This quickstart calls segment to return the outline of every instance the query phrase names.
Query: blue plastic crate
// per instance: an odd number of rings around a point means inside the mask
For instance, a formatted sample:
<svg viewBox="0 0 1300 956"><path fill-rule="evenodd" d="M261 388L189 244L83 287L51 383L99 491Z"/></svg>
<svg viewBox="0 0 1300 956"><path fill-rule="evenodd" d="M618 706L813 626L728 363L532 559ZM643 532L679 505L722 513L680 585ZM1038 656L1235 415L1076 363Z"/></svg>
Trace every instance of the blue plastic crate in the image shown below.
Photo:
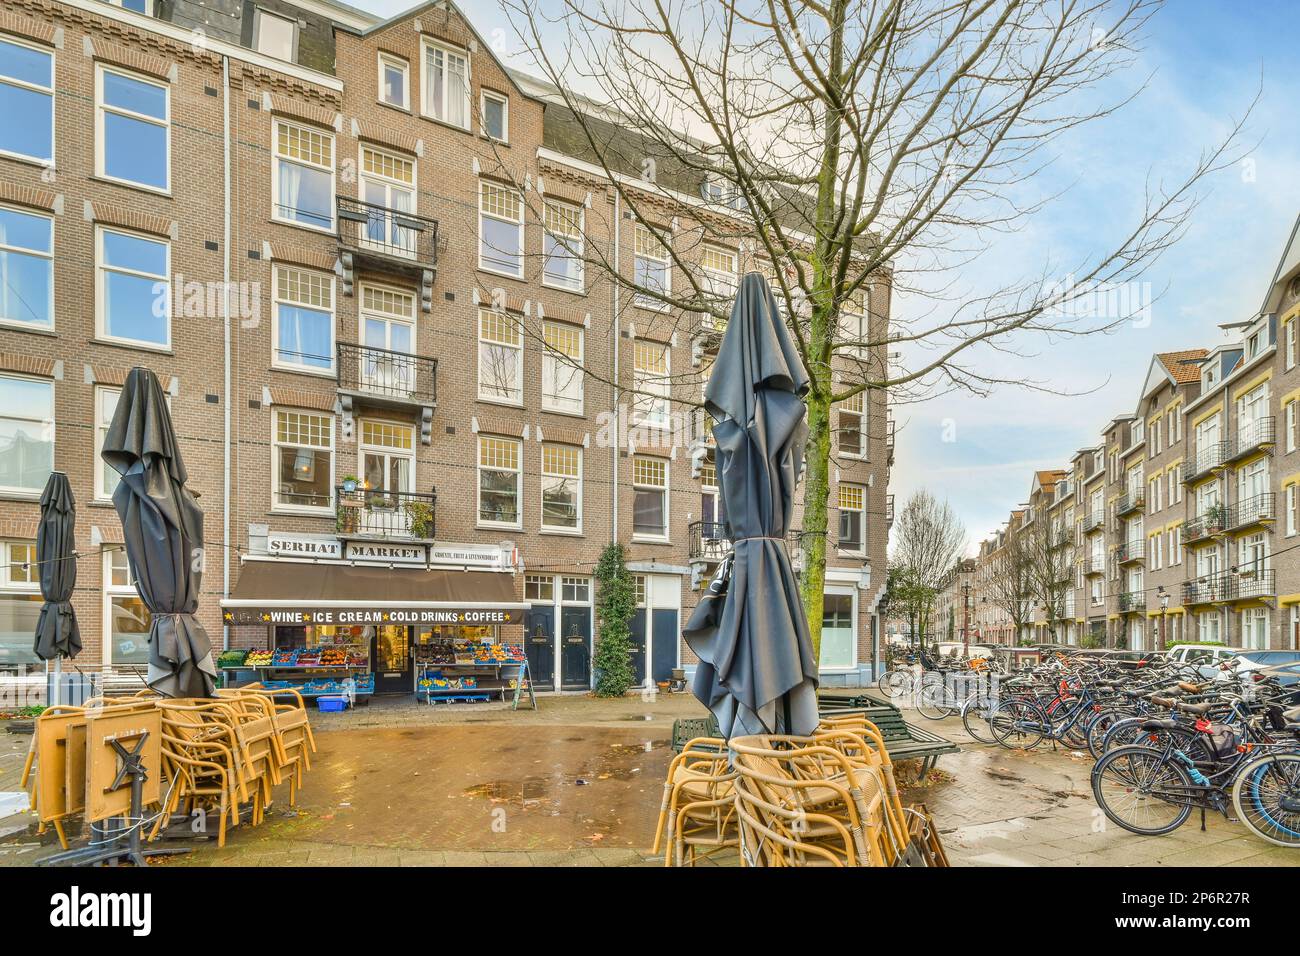
<svg viewBox="0 0 1300 956"><path fill-rule="evenodd" d="M319 697L317 700L319 711L328 713L341 712L345 710L347 706L347 699L343 697Z"/></svg>

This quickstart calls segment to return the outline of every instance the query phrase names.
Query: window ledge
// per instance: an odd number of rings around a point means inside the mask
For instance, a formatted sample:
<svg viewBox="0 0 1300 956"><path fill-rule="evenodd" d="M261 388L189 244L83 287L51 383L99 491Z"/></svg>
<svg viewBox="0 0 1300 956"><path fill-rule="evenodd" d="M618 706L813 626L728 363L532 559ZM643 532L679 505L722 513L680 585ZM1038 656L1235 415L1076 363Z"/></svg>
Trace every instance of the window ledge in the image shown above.
<svg viewBox="0 0 1300 956"><path fill-rule="evenodd" d="M553 536L573 538L580 538L585 536L582 530L571 530L547 528L540 528L538 532L539 535Z"/></svg>
<svg viewBox="0 0 1300 956"><path fill-rule="evenodd" d="M541 283L542 287L548 290L560 292L578 297L587 298L589 294L585 282L582 288L572 288L549 282L544 279Z"/></svg>
<svg viewBox="0 0 1300 956"><path fill-rule="evenodd" d="M269 516L302 517L313 517L334 519L337 515L334 507L315 509L304 508L300 509L281 506L274 506L265 513Z"/></svg>
<svg viewBox="0 0 1300 956"><path fill-rule="evenodd" d="M487 267L480 264L476 267L476 271L497 278L503 278L522 283L527 281L523 274L513 274L495 270ZM491 303L486 304L480 303L480 307L491 307Z"/></svg>
<svg viewBox="0 0 1300 956"><path fill-rule="evenodd" d="M491 531L500 530L504 530L523 531L522 523L515 524L480 522L475 523L476 530L487 530Z"/></svg>
<svg viewBox="0 0 1300 956"><path fill-rule="evenodd" d="M588 415L583 411L566 411L557 409L549 408L543 405L541 410L544 414L553 415L576 419L586 419ZM479 399L482 401L489 401L485 399Z"/></svg>
<svg viewBox="0 0 1300 956"><path fill-rule="evenodd" d="M337 380L337 372L333 370L316 370L307 368L276 364L272 362L269 370L287 374L300 375L318 379Z"/></svg>
<svg viewBox="0 0 1300 956"><path fill-rule="evenodd" d="M329 227L321 226L315 226L310 224L299 222L295 220L277 217L273 214L269 220L270 223L300 229L320 235L329 236L336 236L337 225L333 223Z"/></svg>
<svg viewBox="0 0 1300 956"><path fill-rule="evenodd" d="M634 533L631 538L631 542L637 544L672 545L671 538L660 536L653 536L639 535Z"/></svg>
<svg viewBox="0 0 1300 956"><path fill-rule="evenodd" d="M87 178L92 181L120 187L167 199L173 199L173 192L169 189L162 189L145 184L111 177L100 174L95 174Z"/></svg>
<svg viewBox="0 0 1300 956"><path fill-rule="evenodd" d="M517 402L503 399L480 396L475 399L479 402L496 406L523 409L525 403L521 400Z"/></svg>
<svg viewBox="0 0 1300 956"><path fill-rule="evenodd" d="M164 355L175 355L174 350L169 346L160 346L139 342L139 343L96 336L88 340L94 344L136 351L144 351Z"/></svg>
<svg viewBox="0 0 1300 956"><path fill-rule="evenodd" d="M0 500L27 502L31 502L38 503L42 495L42 491L35 491L31 492L0 490Z"/></svg>
<svg viewBox="0 0 1300 956"><path fill-rule="evenodd" d="M51 326L47 326L15 320L0 319L0 329L8 329L55 338L59 338L59 333Z"/></svg>

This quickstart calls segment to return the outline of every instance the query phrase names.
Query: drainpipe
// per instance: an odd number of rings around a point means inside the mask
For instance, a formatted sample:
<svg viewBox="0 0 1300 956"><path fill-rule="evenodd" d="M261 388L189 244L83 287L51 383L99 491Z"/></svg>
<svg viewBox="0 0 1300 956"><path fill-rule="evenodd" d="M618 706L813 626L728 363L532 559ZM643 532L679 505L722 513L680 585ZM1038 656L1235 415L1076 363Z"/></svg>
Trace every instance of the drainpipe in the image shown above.
<svg viewBox="0 0 1300 956"><path fill-rule="evenodd" d="M232 453L232 407L231 390L232 386L231 267L231 134L229 57L222 56L223 107L223 333L224 337L223 430L223 575L222 594L224 600L230 596L231 501ZM223 649L230 648L230 626L223 623Z"/></svg>
<svg viewBox="0 0 1300 956"><path fill-rule="evenodd" d="M619 495L620 491L618 475L619 469L619 454L621 443L621 415L619 403L619 380L621 317L619 304L621 235L621 196L616 189L614 196L614 239L612 291L612 311L614 320L612 333L613 351L613 383L611 389L613 416L613 439L611 451L612 470L611 493L612 500L611 517L611 543L618 543Z"/></svg>

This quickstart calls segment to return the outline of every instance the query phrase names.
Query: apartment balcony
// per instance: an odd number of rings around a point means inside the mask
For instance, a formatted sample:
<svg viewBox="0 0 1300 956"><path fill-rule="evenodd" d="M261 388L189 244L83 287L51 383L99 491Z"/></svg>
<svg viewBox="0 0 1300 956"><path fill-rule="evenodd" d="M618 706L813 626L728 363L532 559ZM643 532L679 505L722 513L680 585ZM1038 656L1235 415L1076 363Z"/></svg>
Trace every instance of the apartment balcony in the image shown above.
<svg viewBox="0 0 1300 956"><path fill-rule="evenodd" d="M1084 562L1084 574L1091 575L1104 574L1106 570L1106 561L1104 556L1100 555L1089 555Z"/></svg>
<svg viewBox="0 0 1300 956"><path fill-rule="evenodd" d="M1230 590L1229 575L1224 573L1199 577L1184 582L1182 592L1182 605L1187 606L1202 604L1209 604L1226 600Z"/></svg>
<svg viewBox="0 0 1300 956"><path fill-rule="evenodd" d="M1127 591L1119 593L1118 600L1118 608L1121 613L1125 613L1145 610L1147 601L1145 592L1141 591Z"/></svg>
<svg viewBox="0 0 1300 956"><path fill-rule="evenodd" d="M1090 532L1102 528L1104 524L1105 518L1104 510L1098 509L1084 516L1083 523L1083 528L1084 532Z"/></svg>
<svg viewBox="0 0 1300 956"><path fill-rule="evenodd" d="M1249 456L1259 451L1271 451L1276 443L1276 419L1270 416L1258 419L1238 427L1236 435L1228 450L1228 461L1236 461Z"/></svg>
<svg viewBox="0 0 1300 956"><path fill-rule="evenodd" d="M437 268L439 225L437 220L339 195L337 199L337 238L343 274L343 293L351 295L356 270L370 268L411 277L420 283L422 311L431 312L432 290Z"/></svg>
<svg viewBox="0 0 1300 956"><path fill-rule="evenodd" d="M1225 531L1226 515L1226 509L1222 506L1214 506L1204 514L1195 517L1184 524L1182 539L1185 546L1208 539Z"/></svg>
<svg viewBox="0 0 1300 956"><path fill-rule="evenodd" d="M1272 569L1259 569L1248 567L1234 572L1225 572L1189 580L1183 584L1183 605L1222 603L1244 600L1261 600L1276 596L1276 572Z"/></svg>
<svg viewBox="0 0 1300 956"><path fill-rule="evenodd" d="M1258 569L1247 567L1239 570L1233 577L1234 581L1230 600L1251 600L1276 597L1276 571L1272 569Z"/></svg>
<svg viewBox="0 0 1300 956"><path fill-rule="evenodd" d="M1226 509L1225 522L1226 530L1239 531L1255 525L1268 523L1275 519L1275 494L1267 491L1237 502Z"/></svg>
<svg viewBox="0 0 1300 956"><path fill-rule="evenodd" d="M887 457L887 464L892 466L895 459L895 421L891 418L886 418L885 437Z"/></svg>
<svg viewBox="0 0 1300 956"><path fill-rule="evenodd" d="M1123 564L1140 561L1144 558L1145 544L1144 540L1133 540L1118 545L1112 550L1117 562Z"/></svg>
<svg viewBox="0 0 1300 956"><path fill-rule="evenodd" d="M360 405L410 412L418 409L421 419L421 439L423 444L431 444L433 410L437 400L437 359L369 346L340 342L337 346L337 387L344 416L350 418Z"/></svg>
<svg viewBox="0 0 1300 956"><path fill-rule="evenodd" d="M714 564L720 562L732 549L732 542L726 537L724 523L697 521L688 524L688 561L693 564Z"/></svg>
<svg viewBox="0 0 1300 956"><path fill-rule="evenodd" d="M894 522L895 512L895 496L891 494L886 495L885 516L887 527L891 528Z"/></svg>
<svg viewBox="0 0 1300 956"><path fill-rule="evenodd" d="M1222 466L1228 461L1228 443L1222 441L1209 443L1197 449L1196 453L1183 463L1182 478L1184 483L1189 483Z"/></svg>
<svg viewBox="0 0 1300 956"><path fill-rule="evenodd" d="M435 539L437 493L402 492L370 489L359 486L350 491L339 485L336 490L336 532L341 539L358 540L415 542L430 542Z"/></svg>
<svg viewBox="0 0 1300 956"><path fill-rule="evenodd" d="M1073 544L1074 534L1073 528L1060 528L1052 537L1052 543L1059 548Z"/></svg>
<svg viewBox="0 0 1300 956"><path fill-rule="evenodd" d="M1141 510L1144 505L1144 490L1140 488L1129 490L1118 499L1115 511L1116 517L1123 517Z"/></svg>

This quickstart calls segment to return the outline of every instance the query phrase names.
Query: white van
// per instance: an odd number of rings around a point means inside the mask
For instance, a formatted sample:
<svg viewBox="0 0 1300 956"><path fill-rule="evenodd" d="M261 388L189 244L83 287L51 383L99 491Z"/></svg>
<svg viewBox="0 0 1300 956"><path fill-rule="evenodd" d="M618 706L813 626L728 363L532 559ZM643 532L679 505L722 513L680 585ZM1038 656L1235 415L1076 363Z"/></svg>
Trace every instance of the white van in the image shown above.
<svg viewBox="0 0 1300 956"><path fill-rule="evenodd" d="M1165 652L1166 659L1175 663L1196 665L1203 680L1227 675L1220 667L1245 649L1196 643L1177 644Z"/></svg>

